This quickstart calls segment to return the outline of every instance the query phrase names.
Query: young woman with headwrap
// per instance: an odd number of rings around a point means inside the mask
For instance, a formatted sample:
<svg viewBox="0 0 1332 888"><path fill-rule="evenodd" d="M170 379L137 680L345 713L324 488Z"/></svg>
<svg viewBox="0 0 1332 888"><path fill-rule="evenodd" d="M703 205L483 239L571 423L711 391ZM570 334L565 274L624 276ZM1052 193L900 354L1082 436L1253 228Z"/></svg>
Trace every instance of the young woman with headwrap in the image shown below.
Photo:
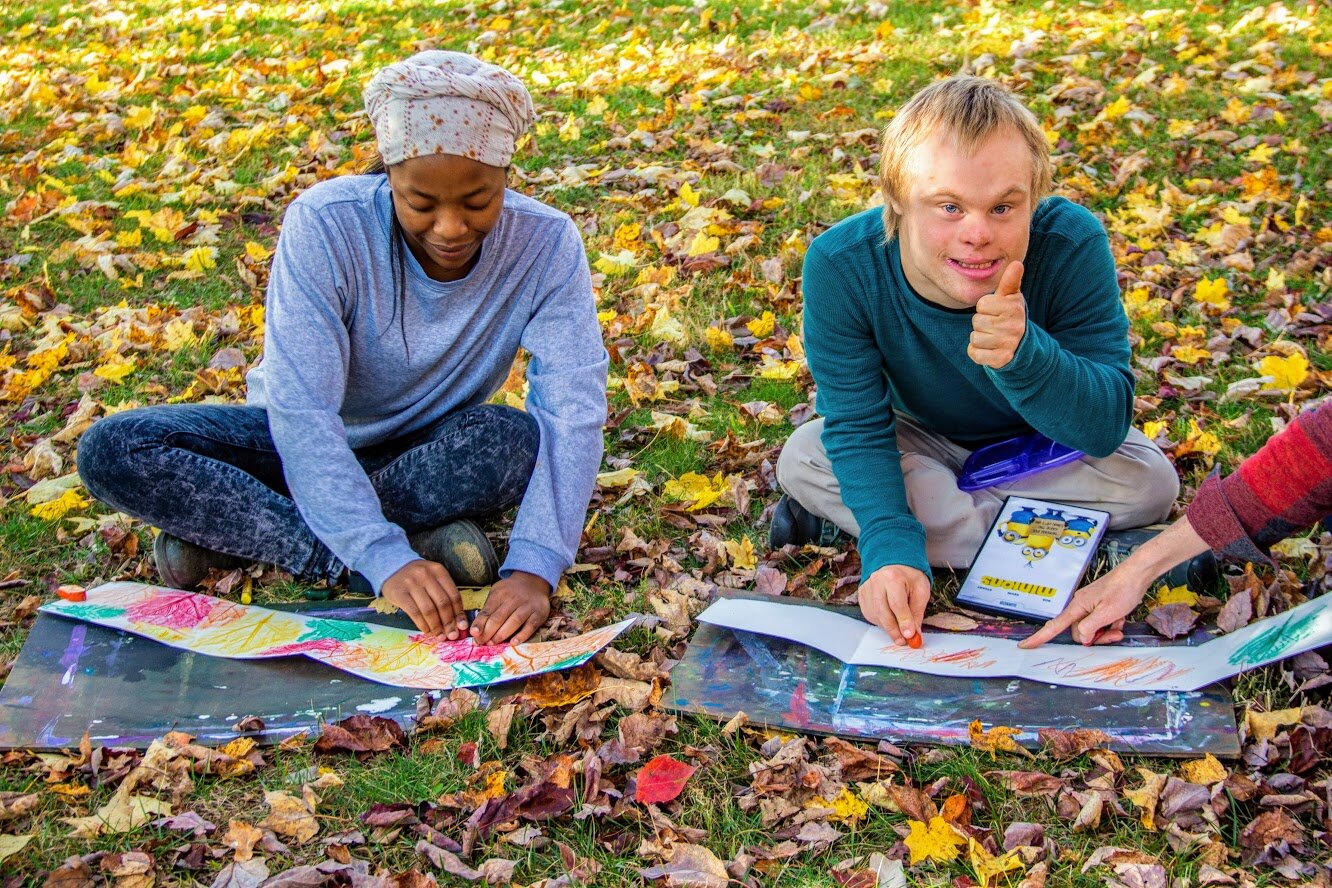
<svg viewBox="0 0 1332 888"><path fill-rule="evenodd" d="M328 179L300 195L286 211L268 285L264 357L249 374L247 406L171 405L129 411L95 423L80 442L79 469L88 489L107 503L162 528L154 548L163 581L178 586L196 585L210 569L249 560L275 564L306 580L339 582L355 571L425 631L456 638L468 631L481 643L523 642L549 615L548 595L572 561L602 453L607 358L597 323L586 257L577 228L567 215L504 187L517 140L532 123L532 102L521 82L502 69L456 52L422 52L377 73L364 94L383 166L377 174ZM493 514L519 504L506 558L483 611L469 628L456 586L492 582L498 561L484 535L469 519ZM529 352L527 412L486 403L504 381L520 345Z"/></svg>

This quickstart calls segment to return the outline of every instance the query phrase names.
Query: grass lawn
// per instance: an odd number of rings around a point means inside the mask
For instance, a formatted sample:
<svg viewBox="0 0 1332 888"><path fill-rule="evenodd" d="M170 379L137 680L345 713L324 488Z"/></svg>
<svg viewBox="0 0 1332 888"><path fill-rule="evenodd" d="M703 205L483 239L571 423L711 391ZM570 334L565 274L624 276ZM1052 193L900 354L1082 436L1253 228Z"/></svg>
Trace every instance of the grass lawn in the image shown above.
<svg viewBox="0 0 1332 888"><path fill-rule="evenodd" d="M1171 453L1188 499L1214 465L1227 471L1325 391L1332 376L1328 291L1332 284L1332 10L1320 3L1092 2L603 2L185 4L41 1L0 6L6 48L0 74L0 681L31 627L31 596L48 597L58 584L152 578L150 529L89 500L74 480L77 434L89 421L136 404L244 398L243 368L260 355L267 266L287 202L318 180L359 171L374 150L359 91L374 70L424 47L467 50L509 68L531 87L539 119L511 174L511 186L570 213L584 231L611 368L606 473L589 516L580 568L557 601L556 632L637 612L662 614L659 626L635 628L615 645L650 664L680 656L687 632L668 615L699 610L713 585L752 588L759 567L780 571L806 595L841 600L854 591L855 557L766 561L766 508L777 500L771 468L781 443L813 405L800 334L801 257L817 233L877 200L877 136L897 105L936 77L963 70L1004 80L1043 121L1057 165L1057 190L1102 217L1118 262L1138 377L1135 423ZM654 865L675 870L668 884L868 885L869 854L904 859L909 885L1061 886L1328 883L1325 689L1295 690L1318 666L1309 659L1240 677L1236 701L1256 713L1307 707L1217 775L1152 758L911 748L889 789L857 777L845 751L812 740L803 751L766 732L665 715L655 706L532 699L520 705L504 747L481 710L366 759L317 753L308 741L195 766L187 788L179 749L161 768L172 782L136 790L217 825L197 834L151 823L83 838L67 823L114 801L134 761L114 754L0 757L0 871L7 885L38 884L64 862L63 884L212 884L240 884L329 860L320 879L355 860L408 886L413 868L447 881L624 884ZM1282 547L1279 566L1234 582L1276 608L1321 577L1332 542L1316 534ZM465 824L478 806L536 785L574 794L553 818L480 833ZM677 800L651 809L628 798L642 763L662 752L698 767ZM256 602L298 599L302 586L268 574L253 586ZM438 853L452 840L470 845L466 861L511 860L479 873ZM934 813L944 818L933 858L909 862ZM294 821L273 820L274 792L308 806ZM604 743L656 731L629 762ZM1002 853L1013 825L1023 825L1031 852ZM1209 618L1232 590L1195 589ZM938 579L934 607L946 608L956 582ZM521 404L521 380L497 397ZM689 508L706 491L720 497L706 509ZM311 817L317 839L289 826ZM1043 771L1045 784L1005 772Z"/></svg>

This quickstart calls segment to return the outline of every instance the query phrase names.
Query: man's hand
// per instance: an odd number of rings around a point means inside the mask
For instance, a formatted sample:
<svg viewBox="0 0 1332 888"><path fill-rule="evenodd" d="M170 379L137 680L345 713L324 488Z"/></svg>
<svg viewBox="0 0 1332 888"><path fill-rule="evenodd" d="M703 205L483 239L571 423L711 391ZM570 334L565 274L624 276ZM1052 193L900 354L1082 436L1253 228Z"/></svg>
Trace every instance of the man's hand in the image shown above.
<svg viewBox="0 0 1332 888"><path fill-rule="evenodd" d="M1019 648L1028 649L1040 646L1071 627L1074 640L1083 645L1116 643L1122 640L1125 618L1133 612L1145 595L1146 583L1128 572L1113 570L1094 582L1077 591L1062 613L1046 623L1039 631L1019 643Z"/></svg>
<svg viewBox="0 0 1332 888"><path fill-rule="evenodd" d="M515 570L509 577L500 580L492 586L485 605L472 624L470 635L479 644L497 644L508 641L516 645L524 642L544 624L550 613L549 597L551 590L549 583L536 575Z"/></svg>
<svg viewBox="0 0 1332 888"><path fill-rule="evenodd" d="M421 631L430 635L443 635L454 641L467 629L467 621L459 593L447 569L435 562L419 559L407 564L392 575L383 585L380 595L404 611Z"/></svg>
<svg viewBox="0 0 1332 888"><path fill-rule="evenodd" d="M862 613L867 620L887 631L897 645L908 644L910 639L919 632L930 597L931 587L928 577L917 569L904 565L888 565L878 569L859 587L858 598Z"/></svg>
<svg viewBox="0 0 1332 888"><path fill-rule="evenodd" d="M1025 334L1027 319L1024 298L1020 290L1024 267L1021 261L1013 261L1005 268L996 292L981 297L977 303L967 353L974 363L1000 370L1011 362Z"/></svg>

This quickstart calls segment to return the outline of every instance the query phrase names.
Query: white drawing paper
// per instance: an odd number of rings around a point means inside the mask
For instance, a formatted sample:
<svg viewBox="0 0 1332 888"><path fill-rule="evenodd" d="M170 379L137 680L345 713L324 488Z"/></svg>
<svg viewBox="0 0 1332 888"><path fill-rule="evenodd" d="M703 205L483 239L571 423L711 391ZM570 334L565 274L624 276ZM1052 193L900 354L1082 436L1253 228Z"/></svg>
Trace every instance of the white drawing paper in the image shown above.
<svg viewBox="0 0 1332 888"><path fill-rule="evenodd" d="M923 632L923 646L917 649L895 644L885 631L855 618L808 606L747 599L720 599L698 616L700 621L727 628L780 637L812 647L852 665L892 667L945 676L970 677L1015 677L1038 682L1099 689L1191 691L1247 670L1332 642L1332 596L1323 596L1198 646L1141 647L1047 644L1033 650L1019 649L1016 641L962 633Z"/></svg>

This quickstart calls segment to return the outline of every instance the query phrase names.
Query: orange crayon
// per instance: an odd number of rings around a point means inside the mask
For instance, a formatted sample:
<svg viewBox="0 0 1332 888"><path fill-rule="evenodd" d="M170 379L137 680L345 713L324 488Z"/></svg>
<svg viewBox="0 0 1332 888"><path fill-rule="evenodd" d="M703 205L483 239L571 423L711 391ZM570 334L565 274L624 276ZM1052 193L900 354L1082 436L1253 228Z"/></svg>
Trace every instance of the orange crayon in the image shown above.
<svg viewBox="0 0 1332 888"><path fill-rule="evenodd" d="M84 602L88 599L86 593L83 587L76 585L61 585L56 588L56 593L58 597L64 600L72 602Z"/></svg>
<svg viewBox="0 0 1332 888"><path fill-rule="evenodd" d="M921 648L923 641L920 633L918 631L907 639L908 646L913 649L917 649Z"/></svg>

